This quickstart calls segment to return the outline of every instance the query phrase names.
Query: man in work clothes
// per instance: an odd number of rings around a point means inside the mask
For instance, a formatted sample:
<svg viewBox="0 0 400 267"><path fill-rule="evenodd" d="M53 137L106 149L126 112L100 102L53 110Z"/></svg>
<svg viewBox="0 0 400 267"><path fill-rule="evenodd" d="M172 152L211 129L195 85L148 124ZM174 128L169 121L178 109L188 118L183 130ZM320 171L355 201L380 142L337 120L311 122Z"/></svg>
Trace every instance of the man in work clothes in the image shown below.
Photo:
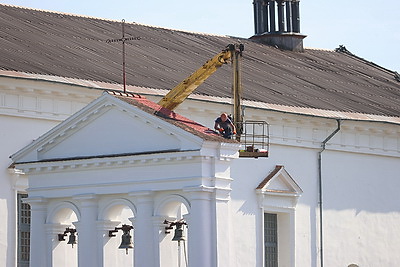
<svg viewBox="0 0 400 267"><path fill-rule="evenodd" d="M231 120L226 113L222 113L215 121L215 125L214 126L215 130L219 131L221 135L225 138L230 139L234 133L235 135L236 133L236 129L234 125Z"/></svg>

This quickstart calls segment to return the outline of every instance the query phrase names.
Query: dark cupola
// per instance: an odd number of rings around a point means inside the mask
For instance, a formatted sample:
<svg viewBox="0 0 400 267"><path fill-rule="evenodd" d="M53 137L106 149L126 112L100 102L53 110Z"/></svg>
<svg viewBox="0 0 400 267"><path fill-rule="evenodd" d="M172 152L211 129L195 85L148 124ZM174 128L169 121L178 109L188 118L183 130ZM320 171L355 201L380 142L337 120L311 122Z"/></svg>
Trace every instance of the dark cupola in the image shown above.
<svg viewBox="0 0 400 267"><path fill-rule="evenodd" d="M255 35L251 37L251 39L265 44L277 47L284 50L298 51L303 52L303 39L307 36L300 34L300 17L299 0L253 0L254 10Z"/></svg>

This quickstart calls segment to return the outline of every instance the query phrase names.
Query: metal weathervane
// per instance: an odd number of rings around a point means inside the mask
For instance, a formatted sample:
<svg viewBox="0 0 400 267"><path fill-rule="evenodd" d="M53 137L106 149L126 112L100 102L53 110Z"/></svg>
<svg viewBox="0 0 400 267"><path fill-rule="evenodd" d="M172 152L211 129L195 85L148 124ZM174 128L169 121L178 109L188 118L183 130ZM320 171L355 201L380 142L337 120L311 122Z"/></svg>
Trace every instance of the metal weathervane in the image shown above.
<svg viewBox="0 0 400 267"><path fill-rule="evenodd" d="M140 40L140 37L130 37L126 38L125 35L125 21L123 18L122 23L122 38L114 39L110 39L106 40L107 43L120 42L122 42L122 46L123 66L123 90L125 94L126 92L126 69L125 50L125 43L126 41L135 40Z"/></svg>

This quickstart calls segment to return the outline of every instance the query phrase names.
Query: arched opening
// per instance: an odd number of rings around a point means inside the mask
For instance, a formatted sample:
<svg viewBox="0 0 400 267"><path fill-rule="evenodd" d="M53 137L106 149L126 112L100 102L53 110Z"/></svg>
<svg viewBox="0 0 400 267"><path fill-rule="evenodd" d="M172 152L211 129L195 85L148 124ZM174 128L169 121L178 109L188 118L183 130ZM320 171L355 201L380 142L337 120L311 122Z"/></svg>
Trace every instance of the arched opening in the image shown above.
<svg viewBox="0 0 400 267"><path fill-rule="evenodd" d="M177 195L170 195L161 201L155 213L166 222L160 231L159 235L160 253L160 267L179 266L188 266L188 256L187 245L188 235L187 226L189 218L190 208L190 204L184 197Z"/></svg>
<svg viewBox="0 0 400 267"><path fill-rule="evenodd" d="M132 226L134 227L135 213L136 213L134 205L129 200L123 199L117 199L108 204L103 211L100 218L103 223L103 227L104 231L103 235L104 245L103 243L104 255L104 266L134 266L134 243L133 245L133 249L129 248L121 248L123 238L122 237L124 233L123 229L123 225ZM126 233L130 235L130 239L133 244L134 236L134 228ZM110 230L115 230L111 233L114 237L109 236ZM124 239L126 244L127 239L125 235Z"/></svg>
<svg viewBox="0 0 400 267"><path fill-rule="evenodd" d="M52 266L63 267L73 267L78 266L78 253L79 235L74 224L79 221L79 211L76 206L68 202L62 202L54 208L47 219L47 230L49 243L51 244L52 254Z"/></svg>

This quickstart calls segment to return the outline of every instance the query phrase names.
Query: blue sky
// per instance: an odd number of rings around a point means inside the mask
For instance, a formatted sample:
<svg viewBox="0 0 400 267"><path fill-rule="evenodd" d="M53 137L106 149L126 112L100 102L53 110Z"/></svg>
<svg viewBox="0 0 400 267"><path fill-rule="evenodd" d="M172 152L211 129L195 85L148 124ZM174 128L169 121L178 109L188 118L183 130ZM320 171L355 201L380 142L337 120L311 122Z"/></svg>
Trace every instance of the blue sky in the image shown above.
<svg viewBox="0 0 400 267"><path fill-rule="evenodd" d="M400 72L400 1L392 0L381 1L365 0L361 1L331 0L300 0L301 33L308 35L304 41L305 47L314 48L332 49L344 44L348 50L357 55L391 70ZM253 0L209 0L195 1L171 0L167 1L153 0L148 1L126 0L101 1L95 0L3 0L2 3L47 10L119 20L124 19L128 22L134 22L176 29L242 37L250 37L254 34L253 17Z"/></svg>

